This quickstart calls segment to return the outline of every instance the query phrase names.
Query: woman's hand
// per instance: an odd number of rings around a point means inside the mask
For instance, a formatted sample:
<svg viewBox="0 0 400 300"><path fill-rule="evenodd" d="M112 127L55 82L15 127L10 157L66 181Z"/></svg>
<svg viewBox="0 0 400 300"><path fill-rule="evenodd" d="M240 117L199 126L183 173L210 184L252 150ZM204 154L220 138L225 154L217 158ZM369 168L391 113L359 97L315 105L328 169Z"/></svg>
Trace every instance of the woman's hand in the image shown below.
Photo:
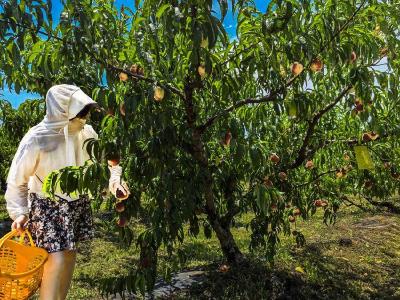
<svg viewBox="0 0 400 300"><path fill-rule="evenodd" d="M126 183L122 180L121 179L122 171L122 167L118 165L109 165L108 167L110 171L109 188L110 192L117 198L120 200L124 200L128 198L130 194L130 192L129 188Z"/></svg>
<svg viewBox="0 0 400 300"><path fill-rule="evenodd" d="M25 223L28 221L28 217L25 215L21 215L15 219L11 226L12 231L13 230L16 229L20 234L24 232L25 228L24 227Z"/></svg>

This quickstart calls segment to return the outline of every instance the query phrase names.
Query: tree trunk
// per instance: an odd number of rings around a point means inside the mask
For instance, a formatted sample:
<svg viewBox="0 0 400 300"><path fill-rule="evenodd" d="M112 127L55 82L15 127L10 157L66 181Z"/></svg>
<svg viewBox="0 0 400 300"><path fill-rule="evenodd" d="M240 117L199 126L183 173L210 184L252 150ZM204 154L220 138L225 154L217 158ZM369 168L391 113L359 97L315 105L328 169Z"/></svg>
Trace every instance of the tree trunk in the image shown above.
<svg viewBox="0 0 400 300"><path fill-rule="evenodd" d="M220 224L219 220L210 221L212 226L214 230L220 243L221 248L225 257L229 263L235 264L240 263L243 259L243 255L238 247L230 230L230 228L225 228Z"/></svg>
<svg viewBox="0 0 400 300"><path fill-rule="evenodd" d="M213 183L212 173L209 167L208 159L201 137L201 131L195 128L195 124L196 116L192 99L193 90L197 85L202 83L197 82L191 83L189 80L185 86L185 98L184 100L188 126L192 131L192 147L191 154L201 168L204 175L204 193L206 202L205 205L205 209L208 216L208 219L219 240L221 248L225 257L229 263L237 264L243 260L243 255L238 247L230 230L230 222L223 222L216 209L213 188L214 181Z"/></svg>

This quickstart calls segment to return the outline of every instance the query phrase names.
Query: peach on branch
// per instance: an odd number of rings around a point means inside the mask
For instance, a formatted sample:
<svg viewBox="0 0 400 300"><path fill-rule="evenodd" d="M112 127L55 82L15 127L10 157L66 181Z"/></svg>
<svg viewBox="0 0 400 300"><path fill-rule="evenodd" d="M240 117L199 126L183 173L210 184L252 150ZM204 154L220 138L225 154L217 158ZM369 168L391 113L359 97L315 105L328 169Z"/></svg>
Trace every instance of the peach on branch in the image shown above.
<svg viewBox="0 0 400 300"><path fill-rule="evenodd" d="M122 72L121 73L120 71L119 76L120 81L124 81L124 82L128 80L128 75L126 73Z"/></svg>
<svg viewBox="0 0 400 300"><path fill-rule="evenodd" d="M294 216L289 216L288 218L289 222L293 223L294 221L295 223L296 219Z"/></svg>
<svg viewBox="0 0 400 300"><path fill-rule="evenodd" d="M302 72L304 68L302 64L298 62L294 62L291 67L291 71L293 75L297 76L298 75Z"/></svg>
<svg viewBox="0 0 400 300"><path fill-rule="evenodd" d="M118 212L123 212L125 210L125 206L123 202L116 202L115 205L115 210Z"/></svg>
<svg viewBox="0 0 400 300"><path fill-rule="evenodd" d="M116 194L116 198L122 200L124 200L128 198L129 196L127 192L126 194L126 191L121 190L118 188L117 187Z"/></svg>
<svg viewBox="0 0 400 300"><path fill-rule="evenodd" d="M317 207L325 207L329 204L328 203L326 200L322 199L318 199L314 201L314 205Z"/></svg>
<svg viewBox="0 0 400 300"><path fill-rule="evenodd" d="M282 171L283 172L279 172L278 176L281 181L286 181L287 179L287 174L286 173Z"/></svg>
<svg viewBox="0 0 400 300"><path fill-rule="evenodd" d="M373 185L373 181L371 180L366 180L364 183L364 187L367 189L371 189Z"/></svg>
<svg viewBox="0 0 400 300"><path fill-rule="evenodd" d="M119 227L123 227L127 226L128 222L128 219L124 216L119 216L118 221L117 219L117 224Z"/></svg>
<svg viewBox="0 0 400 300"><path fill-rule="evenodd" d="M311 64L310 69L314 72L318 72L322 70L323 66L323 62L318 58L317 58L313 60Z"/></svg>
<svg viewBox="0 0 400 300"><path fill-rule="evenodd" d="M308 160L305 165L306 168L308 169L312 169L314 166L314 164L312 160Z"/></svg>
<svg viewBox="0 0 400 300"><path fill-rule="evenodd" d="M301 210L299 208L295 208L293 211L293 215L296 216L302 215L301 214Z"/></svg>
<svg viewBox="0 0 400 300"><path fill-rule="evenodd" d="M223 273L228 272L230 268L228 265L224 264L223 264L219 266L219 271Z"/></svg>
<svg viewBox="0 0 400 300"><path fill-rule="evenodd" d="M263 180L264 185L267 187L271 187L273 186L273 182L270 180L268 176L265 176Z"/></svg>
<svg viewBox="0 0 400 300"><path fill-rule="evenodd" d="M370 134L368 133L363 133L362 138L362 139L364 142L368 142L372 140Z"/></svg>
<svg viewBox="0 0 400 300"><path fill-rule="evenodd" d="M165 96L165 91L162 87L158 86L157 85L154 89L154 99L159 102L163 100Z"/></svg>
<svg viewBox="0 0 400 300"><path fill-rule="evenodd" d="M276 153L272 153L269 158L270 160L271 161L276 164L279 163L280 159L280 158Z"/></svg>
<svg viewBox="0 0 400 300"><path fill-rule="evenodd" d="M345 176L346 176L346 171L343 169L338 169L336 172L336 178L341 178Z"/></svg>
<svg viewBox="0 0 400 300"><path fill-rule="evenodd" d="M198 73L202 79L206 76L206 70L204 66L203 65L199 65L197 70L198 72Z"/></svg>

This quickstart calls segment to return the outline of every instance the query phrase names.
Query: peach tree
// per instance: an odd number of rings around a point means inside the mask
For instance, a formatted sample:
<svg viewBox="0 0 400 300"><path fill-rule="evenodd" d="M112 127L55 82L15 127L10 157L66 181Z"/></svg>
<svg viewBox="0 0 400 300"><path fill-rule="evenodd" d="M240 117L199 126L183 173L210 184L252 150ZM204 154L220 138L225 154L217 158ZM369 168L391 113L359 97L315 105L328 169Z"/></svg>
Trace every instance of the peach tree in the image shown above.
<svg viewBox="0 0 400 300"><path fill-rule="evenodd" d="M1 83L17 90L22 89L43 94L52 84L71 83L78 85L102 105L103 112L93 116L94 127L99 133L99 140L88 140L87 148L92 155L92 162L81 168L68 168L50 177L48 187L60 182L65 191L90 191L96 201L102 201L107 183L106 160L119 157L132 193L118 217L120 226L133 217L140 219L146 230L134 234L129 227L120 227L121 235L128 244L134 240L140 247L140 261L131 275L104 284L103 288L109 290L130 290L152 288L156 274L157 252L161 246L172 255L188 234L196 237L202 229L207 237L216 236L223 254L229 263L239 263L244 257L230 230L239 216L247 212L253 217L247 226L250 237L249 249L264 248L267 260L273 260L281 234L293 235L299 245L304 244L304 235L294 227L298 218L307 219L319 209L323 210L325 223L335 221L339 207L343 203L357 205L354 195L370 201L386 199L398 191L399 167L398 129L399 117L399 1L355 0L318 0L314 1L272 0L265 11L259 11L252 1L240 0L169 0L136 0L133 6L117 8L108 0L63 1L63 9L58 22L52 22L51 1L0 1ZM228 13L233 15L237 23L236 37L228 36L222 22Z"/></svg>

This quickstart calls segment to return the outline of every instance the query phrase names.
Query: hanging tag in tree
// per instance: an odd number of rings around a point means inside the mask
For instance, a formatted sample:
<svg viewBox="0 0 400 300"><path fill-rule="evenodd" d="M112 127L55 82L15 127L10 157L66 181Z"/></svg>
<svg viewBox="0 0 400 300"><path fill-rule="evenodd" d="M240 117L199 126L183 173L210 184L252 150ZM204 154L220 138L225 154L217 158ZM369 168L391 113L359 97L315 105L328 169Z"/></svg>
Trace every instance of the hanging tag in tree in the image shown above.
<svg viewBox="0 0 400 300"><path fill-rule="evenodd" d="M354 146L354 148L356 159L358 166L359 169L374 169L374 165L372 159L368 150L367 146Z"/></svg>

